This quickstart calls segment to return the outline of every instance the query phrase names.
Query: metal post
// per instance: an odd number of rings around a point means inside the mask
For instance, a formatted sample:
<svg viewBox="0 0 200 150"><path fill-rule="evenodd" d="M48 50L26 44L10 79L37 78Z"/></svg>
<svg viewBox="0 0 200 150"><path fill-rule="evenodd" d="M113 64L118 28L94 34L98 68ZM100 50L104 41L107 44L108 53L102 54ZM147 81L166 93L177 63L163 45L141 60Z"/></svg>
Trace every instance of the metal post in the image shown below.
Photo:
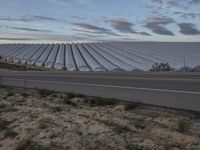
<svg viewBox="0 0 200 150"><path fill-rule="evenodd" d="M186 67L185 56L184 57L184 72L186 72Z"/></svg>
<svg viewBox="0 0 200 150"><path fill-rule="evenodd" d="M28 65L28 63L26 63L27 71L29 70Z"/></svg>
<svg viewBox="0 0 200 150"><path fill-rule="evenodd" d="M24 84L24 91L26 91L26 80L25 79L23 80Z"/></svg>
<svg viewBox="0 0 200 150"><path fill-rule="evenodd" d="M1 97L0 97L2 101L3 99L3 79L1 73L0 74L0 78L1 84L0 82L1 86L0 84L1 92Z"/></svg>

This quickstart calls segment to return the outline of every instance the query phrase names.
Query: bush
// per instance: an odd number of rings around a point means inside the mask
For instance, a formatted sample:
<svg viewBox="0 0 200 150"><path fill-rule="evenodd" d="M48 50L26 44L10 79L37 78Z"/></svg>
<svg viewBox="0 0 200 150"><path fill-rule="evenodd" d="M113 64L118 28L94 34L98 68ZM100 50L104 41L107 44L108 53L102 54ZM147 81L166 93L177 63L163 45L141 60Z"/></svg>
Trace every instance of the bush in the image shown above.
<svg viewBox="0 0 200 150"><path fill-rule="evenodd" d="M40 96L44 98L45 97L50 96L48 95L52 94L52 92L45 89L39 89L38 92L40 95Z"/></svg>
<svg viewBox="0 0 200 150"><path fill-rule="evenodd" d="M90 99L85 99L84 102L93 106L100 106L115 105L116 104L116 100L114 99L108 99L100 97L93 97Z"/></svg>
<svg viewBox="0 0 200 150"><path fill-rule="evenodd" d="M63 103L67 105L76 106L76 103L73 102L68 99L68 97L66 97L63 99Z"/></svg>
<svg viewBox="0 0 200 150"><path fill-rule="evenodd" d="M28 140L24 141L22 141L16 149L17 150L47 150L50 148L41 145L35 142Z"/></svg>
<svg viewBox="0 0 200 150"><path fill-rule="evenodd" d="M11 130L9 130L5 132L5 137L12 137L13 138L17 136L17 133Z"/></svg>
<svg viewBox="0 0 200 150"><path fill-rule="evenodd" d="M72 98L76 97L76 94L75 94L71 92L72 93L67 93L68 97L68 99L72 99Z"/></svg>
<svg viewBox="0 0 200 150"><path fill-rule="evenodd" d="M58 106L55 106L51 108L52 110L52 112L59 112L63 111L62 107Z"/></svg>
<svg viewBox="0 0 200 150"><path fill-rule="evenodd" d="M178 124L178 128L177 131L183 133L187 132L189 129L191 125L189 121L183 120L179 120Z"/></svg>
<svg viewBox="0 0 200 150"><path fill-rule="evenodd" d="M80 94L76 94L72 92L68 93L67 92L68 99L73 99L75 97L82 98L86 98L86 96Z"/></svg>
<svg viewBox="0 0 200 150"><path fill-rule="evenodd" d="M29 94L25 93L21 93L21 96L25 97L25 98L29 96Z"/></svg>
<svg viewBox="0 0 200 150"><path fill-rule="evenodd" d="M14 96L15 94L13 92L9 92L7 96L10 97L10 96Z"/></svg>
<svg viewBox="0 0 200 150"><path fill-rule="evenodd" d="M133 110L138 107L139 107L139 104L135 103L131 103L133 104L129 104L125 105L125 106L124 110L127 111Z"/></svg>
<svg viewBox="0 0 200 150"><path fill-rule="evenodd" d="M0 120L0 130L4 130L8 128L7 127L9 124L9 122L5 120Z"/></svg>
<svg viewBox="0 0 200 150"><path fill-rule="evenodd" d="M153 68L149 70L152 71L163 72L167 72L174 71L174 69L167 63L156 63L151 67Z"/></svg>

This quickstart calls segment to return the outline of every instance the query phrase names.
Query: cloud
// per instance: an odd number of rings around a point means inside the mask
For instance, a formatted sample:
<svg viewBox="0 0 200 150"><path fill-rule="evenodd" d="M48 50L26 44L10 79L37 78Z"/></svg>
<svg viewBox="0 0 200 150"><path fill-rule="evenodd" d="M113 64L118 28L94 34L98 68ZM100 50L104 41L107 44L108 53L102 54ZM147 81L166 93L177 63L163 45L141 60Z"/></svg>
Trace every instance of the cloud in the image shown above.
<svg viewBox="0 0 200 150"><path fill-rule="evenodd" d="M198 17L198 14L194 13L188 13L177 11L173 13L177 15L178 15L183 18L186 19L190 18L194 18Z"/></svg>
<svg viewBox="0 0 200 150"><path fill-rule="evenodd" d="M146 20L145 21L146 24L153 25L165 25L176 22L171 18L160 17L156 17L154 18L150 18Z"/></svg>
<svg viewBox="0 0 200 150"><path fill-rule="evenodd" d="M60 21L56 19L56 18L44 16L32 15L26 15L28 16L14 17L0 17L0 20L7 21L14 21L23 22L27 22L42 21Z"/></svg>
<svg viewBox="0 0 200 150"><path fill-rule="evenodd" d="M13 41L30 41L35 40L37 39L31 38L4 38L0 37L0 40Z"/></svg>
<svg viewBox="0 0 200 150"><path fill-rule="evenodd" d="M42 29L36 29L30 28L16 27L6 27L8 28L16 30L28 31L35 32L48 32L48 33L53 31Z"/></svg>
<svg viewBox="0 0 200 150"><path fill-rule="evenodd" d="M156 18L150 18L146 20L145 19L145 24L144 26L149 29L153 31L155 33L162 35L166 35L173 36L174 34L173 32L167 29L164 25L167 25L175 22L172 18L168 18L162 17L164 18L158 17L154 17Z"/></svg>
<svg viewBox="0 0 200 150"><path fill-rule="evenodd" d="M186 11L187 11L189 7L190 8L194 6L195 5L200 4L200 0L144 0L145 3L147 7L154 10L155 12L155 10L159 12L161 12L161 9L167 13L169 13L174 12L179 10Z"/></svg>
<svg viewBox="0 0 200 150"><path fill-rule="evenodd" d="M31 19L29 20L42 21L58 21L56 18L44 16L32 15L27 16Z"/></svg>
<svg viewBox="0 0 200 150"><path fill-rule="evenodd" d="M164 8L175 7L180 7L181 1L179 0L145 0L146 4L150 7Z"/></svg>
<svg viewBox="0 0 200 150"><path fill-rule="evenodd" d="M95 31L91 30L93 31L89 30L79 29L73 29L75 28L71 29L76 32L83 33L92 34L96 34L94 35L99 34L100 34L100 31ZM113 34L117 36L117 34L114 34L113 32Z"/></svg>
<svg viewBox="0 0 200 150"><path fill-rule="evenodd" d="M95 37L96 39L96 37L100 38L101 37L106 37L103 35L95 35L84 33L78 33L75 35L80 36L88 37L92 38L90 37Z"/></svg>
<svg viewBox="0 0 200 150"><path fill-rule="evenodd" d="M174 33L163 26L159 25L156 25L146 24L145 27L150 29L155 33L162 35L168 35L173 36L174 34Z"/></svg>
<svg viewBox="0 0 200 150"><path fill-rule="evenodd" d="M15 21L24 22L28 22L33 21L29 18L21 17L20 18L6 17L0 17L0 20L5 21Z"/></svg>
<svg viewBox="0 0 200 150"><path fill-rule="evenodd" d="M63 6L70 6L71 4L71 2L75 2L79 4L87 4L92 2L95 0L49 0L49 1L57 4Z"/></svg>
<svg viewBox="0 0 200 150"><path fill-rule="evenodd" d="M137 32L140 34L146 36L150 36L152 35L146 32Z"/></svg>
<svg viewBox="0 0 200 150"><path fill-rule="evenodd" d="M124 33L136 33L136 31L134 31L132 27L134 24L127 21L121 20L116 20L112 19L114 20L105 20L106 22L110 22L112 27L113 27L117 30Z"/></svg>
<svg viewBox="0 0 200 150"><path fill-rule="evenodd" d="M13 27L6 25L0 25L0 29L7 29L18 30L25 31L36 32L40 32L51 33L54 31L43 29L30 28L20 27Z"/></svg>
<svg viewBox="0 0 200 150"><path fill-rule="evenodd" d="M200 30L197 29L194 24L190 23L179 23L178 25L180 28L180 33L184 34L185 35L199 35L200 34Z"/></svg>
<svg viewBox="0 0 200 150"><path fill-rule="evenodd" d="M72 24L81 28L93 31L93 33L100 34L116 35L115 36L117 35L114 33L109 29L103 28L105 27L100 27L93 25L85 23L72 23Z"/></svg>
<svg viewBox="0 0 200 150"><path fill-rule="evenodd" d="M107 22L111 23L111 26L120 32L124 33L128 33L139 34L146 36L150 36L150 34L146 32L138 32L133 29L134 24L130 22L124 20L120 20L119 18L119 20L115 19L109 19L104 21Z"/></svg>
<svg viewBox="0 0 200 150"><path fill-rule="evenodd" d="M58 5L69 6L69 2L73 1L71 0L48 0L51 2L58 4Z"/></svg>
<svg viewBox="0 0 200 150"><path fill-rule="evenodd" d="M200 4L200 0L192 0L188 3L193 4Z"/></svg>

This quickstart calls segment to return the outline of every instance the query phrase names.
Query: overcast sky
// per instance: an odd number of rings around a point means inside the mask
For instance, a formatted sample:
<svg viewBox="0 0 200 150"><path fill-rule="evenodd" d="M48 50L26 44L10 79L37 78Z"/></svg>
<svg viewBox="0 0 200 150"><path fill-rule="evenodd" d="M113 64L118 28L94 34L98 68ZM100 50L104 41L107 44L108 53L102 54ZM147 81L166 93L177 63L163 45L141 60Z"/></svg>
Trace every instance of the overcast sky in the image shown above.
<svg viewBox="0 0 200 150"><path fill-rule="evenodd" d="M62 42L103 41L129 40L134 41L200 41L200 0L0 0L0 43L11 42Z"/></svg>

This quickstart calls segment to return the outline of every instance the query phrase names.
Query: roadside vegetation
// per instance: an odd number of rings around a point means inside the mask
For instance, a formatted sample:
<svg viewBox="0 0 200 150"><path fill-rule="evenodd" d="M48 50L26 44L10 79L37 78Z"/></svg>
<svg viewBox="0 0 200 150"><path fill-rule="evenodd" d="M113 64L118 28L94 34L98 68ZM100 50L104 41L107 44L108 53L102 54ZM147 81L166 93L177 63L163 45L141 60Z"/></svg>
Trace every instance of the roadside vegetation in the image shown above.
<svg viewBox="0 0 200 150"><path fill-rule="evenodd" d="M150 71L157 72L170 72L175 71L175 69L171 67L168 63L156 63L152 66L152 70L151 68Z"/></svg>
<svg viewBox="0 0 200 150"><path fill-rule="evenodd" d="M21 71L25 71L29 70L36 71L43 71L47 70L47 69L40 67L35 67L37 66L23 64L10 62L9 61L5 61L0 59L0 69L12 70Z"/></svg>
<svg viewBox="0 0 200 150"><path fill-rule="evenodd" d="M120 103L115 99L106 99L99 97L91 97L72 93L59 93L50 91L43 89L27 89L2 86L0 89L1 96L0 97L0 149L5 150L54 150L73 149L86 150L90 149L101 150L120 149L127 150L160 149L158 150L173 149L179 150L186 149L194 149L195 150L200 149L200 117L199 113L190 112L143 105L135 103Z"/></svg>
<svg viewBox="0 0 200 150"><path fill-rule="evenodd" d="M172 67L167 63L155 63L149 71L154 72L176 72L174 71L179 72L200 72L200 67L199 65L193 68L192 68L185 66L181 67L183 68L176 69Z"/></svg>
<svg viewBox="0 0 200 150"><path fill-rule="evenodd" d="M0 59L0 69L12 70L21 71L52 71L56 71L56 69L50 69L43 67L39 67L35 65L30 65L18 63L10 62L11 61L6 61L2 59ZM200 65L195 66L197 67L191 68L186 66L178 69L173 68L167 63L155 63L149 71L154 72L172 72L176 71L181 72L200 72ZM142 70L138 69L136 69L132 71L135 72L142 72ZM64 71L65 71L68 69L66 68L61 69ZM59 71L61 71L60 69Z"/></svg>

